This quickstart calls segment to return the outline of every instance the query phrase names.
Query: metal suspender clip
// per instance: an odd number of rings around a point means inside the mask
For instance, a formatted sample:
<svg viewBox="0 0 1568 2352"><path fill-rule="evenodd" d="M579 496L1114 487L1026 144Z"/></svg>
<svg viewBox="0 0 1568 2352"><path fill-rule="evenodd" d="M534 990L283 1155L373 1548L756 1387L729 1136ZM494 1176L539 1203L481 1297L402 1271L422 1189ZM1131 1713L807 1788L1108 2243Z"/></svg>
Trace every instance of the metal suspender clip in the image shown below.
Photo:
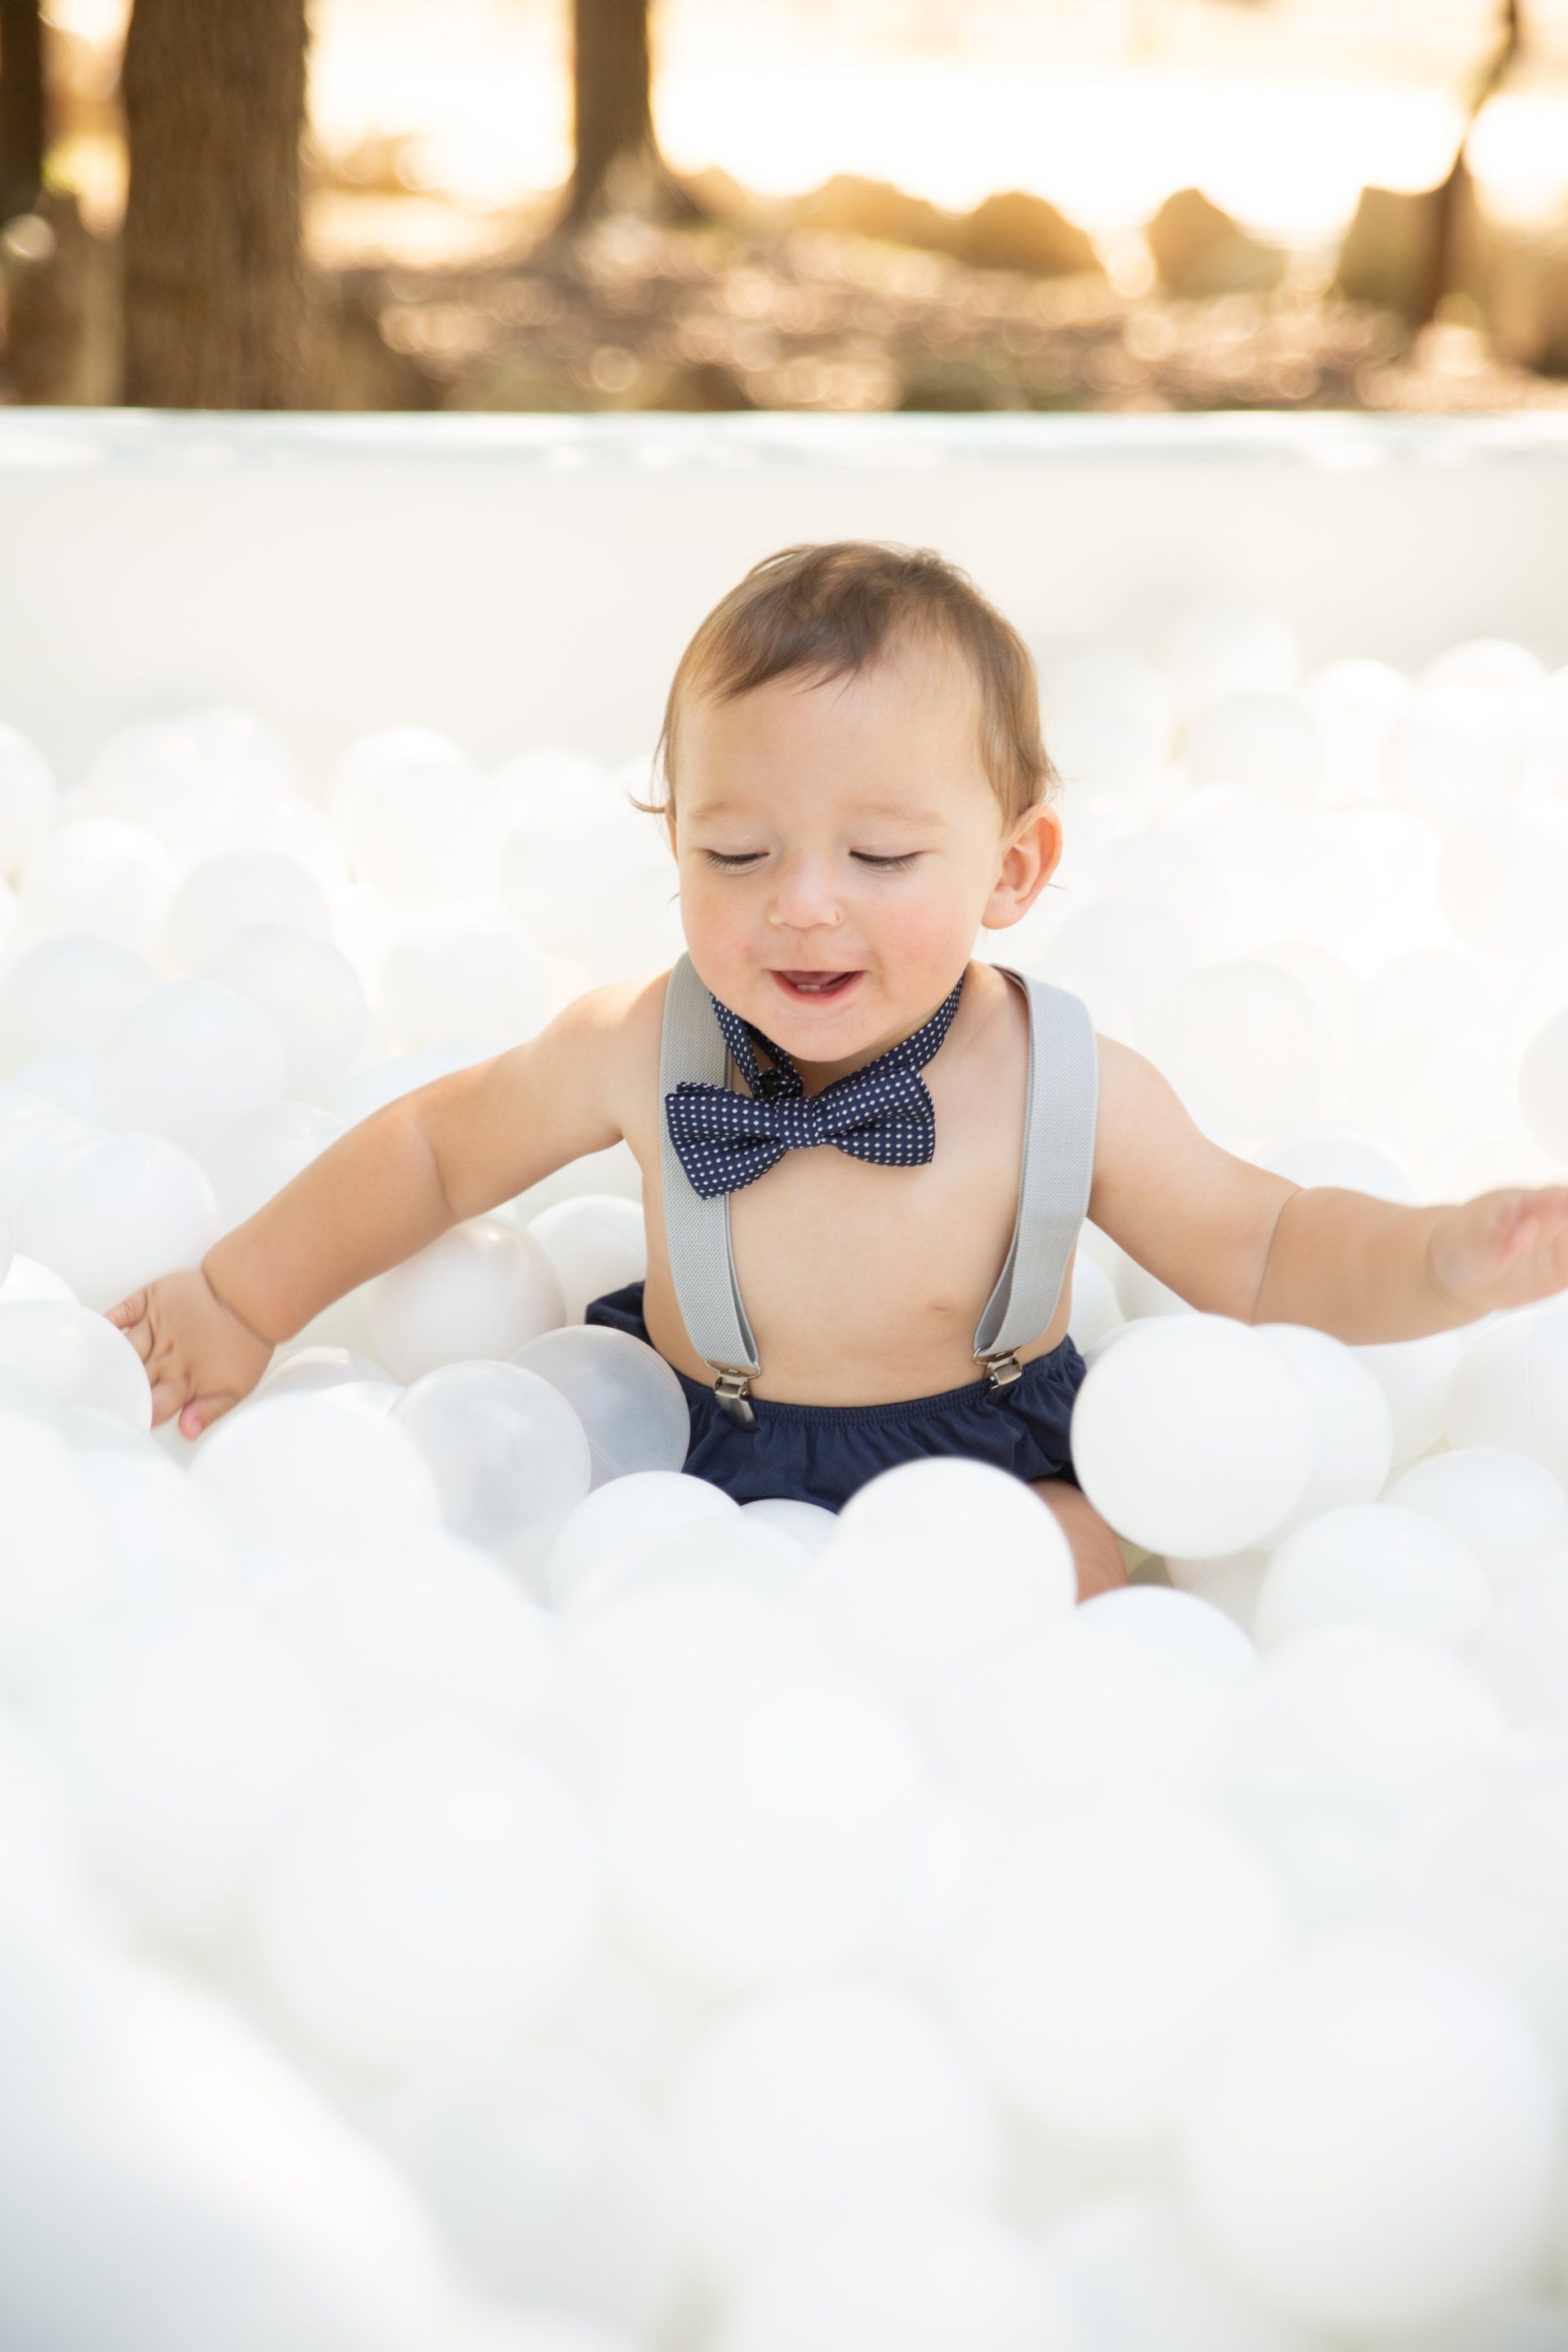
<svg viewBox="0 0 1568 2352"><path fill-rule="evenodd" d="M724 1367L719 1370L713 1387L716 1399L721 1410L739 1427L754 1430L757 1425L757 1419L749 1396L750 1373L742 1369Z"/></svg>
<svg viewBox="0 0 1568 2352"><path fill-rule="evenodd" d="M986 1377L994 1395L1002 1391L1021 1377L1022 1368L1016 1349L988 1360L976 1352L976 1360L986 1363Z"/></svg>

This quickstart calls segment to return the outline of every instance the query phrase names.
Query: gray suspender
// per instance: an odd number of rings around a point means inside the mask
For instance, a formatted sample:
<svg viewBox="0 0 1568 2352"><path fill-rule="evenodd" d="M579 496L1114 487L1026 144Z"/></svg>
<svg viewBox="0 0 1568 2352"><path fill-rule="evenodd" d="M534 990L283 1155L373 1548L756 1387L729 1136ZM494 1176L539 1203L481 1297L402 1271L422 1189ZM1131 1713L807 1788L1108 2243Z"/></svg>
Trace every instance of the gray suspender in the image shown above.
<svg viewBox="0 0 1568 2352"><path fill-rule="evenodd" d="M973 1352L995 1391L1020 1376L1016 1350L1048 1328L1090 1193L1098 1093L1098 1057L1089 1009L1080 997L1033 975L998 965L1025 992L1030 1017L1030 1048L1019 1205L1007 1258L975 1330ZM667 1244L677 1300L692 1345L716 1373L715 1392L722 1407L744 1426L755 1425L748 1383L762 1369L736 1278L731 1235L729 1193L706 1199L692 1188L668 1134L662 1099L683 1078L733 1087L739 1075L690 955L684 951L671 971L664 1010L659 1078L660 1149Z"/></svg>

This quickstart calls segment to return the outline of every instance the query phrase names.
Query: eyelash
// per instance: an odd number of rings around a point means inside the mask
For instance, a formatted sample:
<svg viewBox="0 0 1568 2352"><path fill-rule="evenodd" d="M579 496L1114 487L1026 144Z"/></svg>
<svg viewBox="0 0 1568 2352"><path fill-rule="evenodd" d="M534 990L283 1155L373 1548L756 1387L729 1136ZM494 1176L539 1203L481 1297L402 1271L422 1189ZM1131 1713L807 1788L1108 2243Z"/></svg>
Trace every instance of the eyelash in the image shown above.
<svg viewBox="0 0 1568 2352"><path fill-rule="evenodd" d="M898 871L910 866L921 853L909 853L896 858L878 858L864 853L850 853L879 871ZM702 852L711 865L722 870L733 871L742 870L752 864L761 853L748 854L742 856L729 856L710 849Z"/></svg>

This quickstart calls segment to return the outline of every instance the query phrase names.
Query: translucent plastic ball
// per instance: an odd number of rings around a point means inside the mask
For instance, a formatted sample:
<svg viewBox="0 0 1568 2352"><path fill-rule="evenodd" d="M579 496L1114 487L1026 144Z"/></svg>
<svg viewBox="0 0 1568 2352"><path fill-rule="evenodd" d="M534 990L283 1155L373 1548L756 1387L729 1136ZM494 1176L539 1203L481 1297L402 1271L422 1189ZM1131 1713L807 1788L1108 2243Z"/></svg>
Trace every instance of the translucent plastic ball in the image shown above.
<svg viewBox="0 0 1568 2352"><path fill-rule="evenodd" d="M296 1101L268 1102L237 1118L210 1137L203 1145L199 1158L216 1197L223 1233L246 1220L346 1132L339 1120L320 1106Z"/></svg>
<svg viewBox="0 0 1568 2352"><path fill-rule="evenodd" d="M1540 792L1516 796L1500 808L1489 805L1458 822L1448 835L1440 871L1443 907L1458 935L1490 955L1517 957L1521 940L1556 930L1568 883L1568 804L1555 793Z"/></svg>
<svg viewBox="0 0 1568 2352"><path fill-rule="evenodd" d="M1408 709L1389 732L1384 756L1384 796L1392 807L1417 815L1444 833L1469 816L1479 805L1493 806L1518 788L1523 772L1526 739L1518 710L1507 698L1473 685L1456 681L1420 685Z"/></svg>
<svg viewBox="0 0 1568 2352"><path fill-rule="evenodd" d="M525 1228L549 1256L562 1280L569 1323L580 1323L589 1301L647 1276L647 1242L642 1204L610 1193L590 1193L556 1202L525 1219Z"/></svg>
<svg viewBox="0 0 1568 2352"><path fill-rule="evenodd" d="M244 1112L285 1097L286 1066L281 1040L270 1017L240 992L205 980L182 979L167 982L134 1003L100 1038L94 1055L94 1082L106 1126L154 1132L194 1150Z"/></svg>
<svg viewBox="0 0 1568 2352"><path fill-rule="evenodd" d="M69 1788L95 1867L127 1918L180 1942L197 1947L230 1927L266 1844L328 1752L335 1732L325 1692L295 1657L239 1612L209 1604L104 1633L47 1682L38 1699L39 1726Z"/></svg>
<svg viewBox="0 0 1568 2352"><path fill-rule="evenodd" d="M452 1531L494 1552L524 1573L542 1594L545 1588L544 1562L564 1519L590 1489L591 1458L587 1433L568 1402L552 1383L513 1364L477 1361L453 1362L416 1378L394 1402L390 1420L417 1445L435 1475L447 1524Z"/></svg>
<svg viewBox="0 0 1568 2352"><path fill-rule="evenodd" d="M1328 1510L1352 1503L1372 1503L1383 1494L1393 1457L1393 1418L1386 1396L1370 1370L1353 1349L1315 1327L1269 1322L1252 1326L1279 1351L1304 1388L1314 1429L1314 1457L1302 1495L1268 1538L1275 1542Z"/></svg>
<svg viewBox="0 0 1568 2352"><path fill-rule="evenodd" d="M24 867L18 885L18 908L11 946L21 949L63 934L89 933L115 941L155 966L161 966L163 924L178 877L174 861L157 839L142 828L105 818L81 818L57 826L44 836Z"/></svg>
<svg viewBox="0 0 1568 2352"><path fill-rule="evenodd" d="M749 2274L721 2322L714 2352L933 2352L961 2343L966 2352L1084 2352L1083 2339L1028 2237L994 2216L915 2196L893 2199L871 2193L819 2220Z"/></svg>
<svg viewBox="0 0 1568 2352"><path fill-rule="evenodd" d="M453 764L448 759L418 757L378 766L348 793L340 824L352 871L400 907L415 909L463 902L471 897L489 816L486 779L471 763Z"/></svg>
<svg viewBox="0 0 1568 2352"><path fill-rule="evenodd" d="M399 1380L408 1383L440 1367L479 1358L506 1360L525 1343L564 1322L564 1303L560 1280L545 1253L507 1219L484 1215L465 1221L368 1285L368 1309L376 1358Z"/></svg>
<svg viewBox="0 0 1568 2352"><path fill-rule="evenodd" d="M1301 692L1322 733L1326 751L1326 798L1334 803L1376 800L1381 795L1383 754L1387 737L1412 700L1415 688L1404 673L1381 661L1353 657L1328 664L1309 677Z"/></svg>
<svg viewBox="0 0 1568 2352"><path fill-rule="evenodd" d="M163 1136L123 1131L94 1137L64 1153L23 1195L17 1216L17 1236L26 1255L60 1275L84 1306L104 1313L135 1289L176 1268L195 1266L234 1218L228 1217L205 1171L187 1151Z"/></svg>
<svg viewBox="0 0 1568 2352"><path fill-rule="evenodd" d="M1262 960L1234 959L1205 964L1174 981L1162 1001L1146 1008L1144 1021L1152 1055L1196 1122L1217 1135L1245 1137L1329 1106L1334 1050L1327 1018L1298 980Z"/></svg>
<svg viewBox="0 0 1568 2352"><path fill-rule="evenodd" d="M49 767L37 749L14 727L0 724L0 876L15 877L28 860L47 830L55 801L55 782Z"/></svg>
<svg viewBox="0 0 1568 2352"><path fill-rule="evenodd" d="M142 1360L124 1333L89 1306L49 1299L15 1299L0 1304L0 1362L20 1372L61 1402L98 1406L139 1431L152 1426L152 1394Z"/></svg>
<svg viewBox="0 0 1568 2352"><path fill-rule="evenodd" d="M1044 2263L1096 2352L1138 2352L1157 2344L1163 2352L1322 2352L1320 2337L1268 2309L1212 2257L1168 2192L1144 2191L1076 2203L1050 2227L1043 2246Z"/></svg>
<svg viewBox="0 0 1568 2352"><path fill-rule="evenodd" d="M1417 1511L1456 1535L1477 1558L1500 1593L1552 1554L1568 1548L1568 1499L1552 1474L1529 1457L1495 1447L1477 1446L1443 1451L1411 1465L1390 1483L1381 1500Z"/></svg>
<svg viewBox="0 0 1568 2352"><path fill-rule="evenodd" d="M375 1730L424 1713L449 1715L513 1738L531 1727L545 1704L556 1673L557 1627L547 1612L527 1599L500 1563L476 1546L445 1532L426 1531L404 1542L386 1538L369 1552L301 1541L247 1549L244 1587L259 1622L320 1674L346 1725L356 1730Z"/></svg>
<svg viewBox="0 0 1568 2352"><path fill-rule="evenodd" d="M925 2003L897 1985L832 1979L799 1986L730 2009L711 2025L689 2060L668 2108L671 2167L684 2252L721 2291L823 2216L867 2194L928 2196L959 2210L984 2210L995 2197L1001 2176L1000 2129L989 2100L946 2026Z"/></svg>
<svg viewBox="0 0 1568 2352"><path fill-rule="evenodd" d="M349 1546L406 1538L412 1530L440 1528L440 1493L427 1460L407 1433L390 1420L329 1393L250 1398L219 1420L199 1443L189 1474L244 1542L270 1543L337 1541Z"/></svg>
<svg viewBox="0 0 1568 2352"><path fill-rule="evenodd" d="M875 1947L900 1895L929 1800L925 1777L909 1731L875 1687L827 1663L771 1657L721 1672L674 1674L607 1745L596 1789L597 1817L617 1916L629 1938L679 1975L714 1990L740 1990L858 1962Z"/></svg>
<svg viewBox="0 0 1568 2352"><path fill-rule="evenodd" d="M510 1362L543 1379L559 1390L586 1432L592 1457L592 1482L595 1486L631 1473L681 1470L691 1443L690 1410L678 1375L655 1349L631 1335L602 1327L564 1327L543 1333L512 1354Z"/></svg>
<svg viewBox="0 0 1568 2352"><path fill-rule="evenodd" d="M1084 1605L1036 1633L992 1646L958 1668L932 1695L929 1710L933 1741L952 1787L1008 1815L1034 1816L1101 1790L1132 1785L1200 1793L1212 1780L1229 1722L1251 1666L1216 1653L1200 1655L1195 1645L1173 1633L1163 1639Z"/></svg>
<svg viewBox="0 0 1568 2352"><path fill-rule="evenodd" d="M1543 1733L1559 1739L1568 1735L1568 1551L1549 1556L1521 1578L1501 1599L1481 1638L1476 1661L1488 1685L1512 1725L1521 1731Z"/></svg>
<svg viewBox="0 0 1568 2352"><path fill-rule="evenodd" d="M1524 1454L1548 1469L1561 1485L1568 1486L1568 1299L1554 1297L1468 1334L1448 1387L1444 1423L1448 1443L1454 1449L1488 1445Z"/></svg>
<svg viewBox="0 0 1568 2352"><path fill-rule="evenodd" d="M1272 1551L1262 1580L1253 1631L1260 1650L1272 1650L1321 1626L1344 1622L1377 1624L1428 1640L1457 1654L1468 1650L1491 1612L1492 1587L1479 1561L1462 1538L1431 1518L1396 1504L1369 1503L1330 1508L1292 1532Z"/></svg>
<svg viewBox="0 0 1568 2352"><path fill-rule="evenodd" d="M441 770L466 771L471 766L468 757L450 738L438 730L420 726L398 725L372 731L353 740L332 764L328 779L325 795L329 815L342 828L362 786L385 774L411 767L438 773Z"/></svg>
<svg viewBox="0 0 1568 2352"><path fill-rule="evenodd" d="M317 1781L312 1799L277 1843L255 1895L255 1958L264 1988L294 2024L324 2050L368 2068L405 2068L529 2026L563 1989L589 1947L600 1911L600 1877L585 1816L564 1780L507 1740L461 1721L422 1717L355 1742Z"/></svg>
<svg viewBox="0 0 1568 2352"><path fill-rule="evenodd" d="M1167 661L1183 709L1190 715L1229 695L1252 692L1289 693L1300 683L1302 653L1296 634L1281 617L1259 608L1217 598L1187 606L1169 634Z"/></svg>
<svg viewBox="0 0 1568 2352"><path fill-rule="evenodd" d="M1177 2120L1220 2029L1285 1952L1291 1929L1285 1900L1272 1876L1235 1830L1205 1810L1152 1791L1089 1801L1016 1836L987 1843L955 1924L947 1963L948 1991L965 2039L1005 2098L1037 2126L1103 2146L1156 2140Z"/></svg>
<svg viewBox="0 0 1568 2352"><path fill-rule="evenodd" d="M681 1471L635 1472L596 1487L577 1505L558 1532L549 1555L548 1574L550 1595L557 1608L564 1605L585 1579L628 1547L658 1532L712 1518L737 1518L740 1508L732 1497L713 1483Z"/></svg>
<svg viewBox="0 0 1568 2352"><path fill-rule="evenodd" d="M1542 2045L1517 2011L1471 1973L1394 1932L1350 1927L1315 1938L1279 1971L1235 2023L1184 2118L1180 2152L1186 2208L1223 2259L1266 2300L1305 2324L1331 2330L1386 2330L1436 2323L1502 2286L1521 2283L1539 2252L1559 2153L1553 2087Z"/></svg>
<svg viewBox="0 0 1568 2352"><path fill-rule="evenodd" d="M1084 648L1050 667L1045 684L1046 725L1056 766L1076 786L1121 795L1142 807L1163 798L1163 776L1173 730L1174 709L1170 681L1158 666L1141 656L1112 646Z"/></svg>
<svg viewBox="0 0 1568 2352"><path fill-rule="evenodd" d="M1190 779L1195 784L1237 784L1281 806L1310 806L1321 792L1326 750L1316 719L1300 695L1257 691L1231 695L1208 704L1184 730L1183 754Z"/></svg>
<svg viewBox="0 0 1568 2352"><path fill-rule="evenodd" d="M56 1051L90 1049L119 1015L157 983L153 967L142 957L115 940L73 934L45 940L16 956L0 978L0 1069L10 1070L27 1061Z"/></svg>
<svg viewBox="0 0 1568 2352"><path fill-rule="evenodd" d="M101 1607L113 1576L113 1563L100 1518L62 1433L41 1416L22 1411L3 1401L10 1381L0 1378L0 1481L5 1492L5 1538L4 1574L0 1576L0 1690L17 1699L29 1699L48 1672L73 1654ZM19 1310L8 1306L0 1310L0 1319ZM0 1375L12 1368L0 1353Z"/></svg>
<svg viewBox="0 0 1568 2352"><path fill-rule="evenodd" d="M247 997L273 1020L284 1045L287 1091L293 1099L325 1103L343 1082L369 1035L370 1013L364 989L350 961L331 940L274 924L255 924L239 932L204 960L196 976L222 983Z"/></svg>
<svg viewBox="0 0 1568 2352"><path fill-rule="evenodd" d="M489 2292L525 2307L542 2305L636 2329L653 2329L666 2315L673 2280L674 2249L662 2151L648 2119L620 2083L576 2053L542 2044L449 2058L416 2068L371 2117L374 2131L440 2218L468 2276Z"/></svg>
<svg viewBox="0 0 1568 2352"><path fill-rule="evenodd" d="M948 1678L992 1643L1010 1642L1044 1629L1071 1612L1077 1600L1076 1572L1069 1544L1053 1513L1045 1512L1050 1539L1026 1549L994 1542L957 1548L942 1528L929 1532L857 1520L846 1527L842 1512L812 1567L810 1587L815 1622L833 1649L920 1717Z"/></svg>
<svg viewBox="0 0 1568 2352"><path fill-rule="evenodd" d="M171 902L165 927L167 956L176 971L190 973L253 924L281 927L325 940L331 936L332 918L326 895L316 877L290 857L252 850L233 852L204 861L186 876Z"/></svg>
<svg viewBox="0 0 1568 2352"><path fill-rule="evenodd" d="M1269 1535L1303 1493L1315 1453L1312 1412L1300 1379L1261 1332L1226 1316L1151 1317L1133 1328L1091 1366L1075 1398L1070 1432L1074 1471L1088 1499L1120 1534L1154 1552L1198 1555L1237 1550Z"/></svg>
<svg viewBox="0 0 1568 2352"><path fill-rule="evenodd" d="M464 905L428 909L409 924L384 960L381 983L381 1015L385 1040L402 1051L418 1051L451 1036L494 1029L518 1041L534 1035L548 1016L552 992L550 973L538 947L513 921Z"/></svg>

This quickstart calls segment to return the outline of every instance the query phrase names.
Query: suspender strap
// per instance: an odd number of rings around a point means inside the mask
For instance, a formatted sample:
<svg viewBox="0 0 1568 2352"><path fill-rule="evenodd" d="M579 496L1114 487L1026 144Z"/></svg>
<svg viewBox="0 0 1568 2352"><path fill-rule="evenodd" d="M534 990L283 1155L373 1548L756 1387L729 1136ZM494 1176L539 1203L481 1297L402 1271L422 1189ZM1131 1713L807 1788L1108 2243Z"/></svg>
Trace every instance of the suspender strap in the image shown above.
<svg viewBox="0 0 1568 2352"><path fill-rule="evenodd" d="M1089 1199L1098 1099L1098 1055L1089 1009L1080 997L1036 976L1001 966L1025 990L1030 1015L1030 1045L1018 1213L1006 1260L975 1330L973 1352L977 1360L989 1361L993 1385L1005 1385L1019 1375L1015 1350L1048 1328Z"/></svg>
<svg viewBox="0 0 1568 2352"><path fill-rule="evenodd" d="M686 951L670 973L665 1005L661 1045L659 1117L662 1183L667 1239L672 1278L682 1319L697 1352L721 1375L714 1386L721 1404L746 1426L756 1421L746 1394L745 1379L761 1371L756 1346L739 1291L730 1235L730 1194L705 1198L692 1186L669 1136L662 1098L683 1078L732 1085L731 1056L708 994Z"/></svg>

